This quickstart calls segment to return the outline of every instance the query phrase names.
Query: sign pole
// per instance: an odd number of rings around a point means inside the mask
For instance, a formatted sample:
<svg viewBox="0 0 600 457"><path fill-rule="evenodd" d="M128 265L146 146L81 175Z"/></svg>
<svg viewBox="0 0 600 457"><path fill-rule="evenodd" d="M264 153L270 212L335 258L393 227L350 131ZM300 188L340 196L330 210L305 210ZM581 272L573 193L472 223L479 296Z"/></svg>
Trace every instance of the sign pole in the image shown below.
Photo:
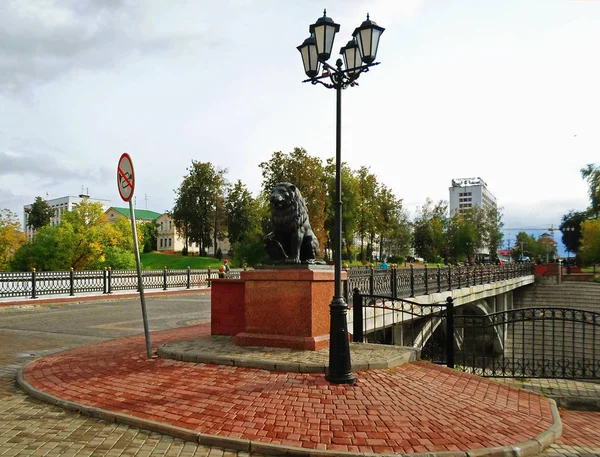
<svg viewBox="0 0 600 457"><path fill-rule="evenodd" d="M142 312L147 354L148 359L152 359L152 348L150 338L146 309L143 283L140 258L135 216L132 200L130 198L129 203L134 243L135 255L137 268L138 284L140 295Z"/></svg>
<svg viewBox="0 0 600 457"><path fill-rule="evenodd" d="M123 153L119 160L117 168L117 184L119 193L122 199L129 203L131 218L134 246L138 280L138 286L140 294L147 353L148 359L152 359L152 348L150 338L145 302L144 290L140 259L136 225L135 214L132 201L135 185L135 177L134 170L131 158L127 153Z"/></svg>

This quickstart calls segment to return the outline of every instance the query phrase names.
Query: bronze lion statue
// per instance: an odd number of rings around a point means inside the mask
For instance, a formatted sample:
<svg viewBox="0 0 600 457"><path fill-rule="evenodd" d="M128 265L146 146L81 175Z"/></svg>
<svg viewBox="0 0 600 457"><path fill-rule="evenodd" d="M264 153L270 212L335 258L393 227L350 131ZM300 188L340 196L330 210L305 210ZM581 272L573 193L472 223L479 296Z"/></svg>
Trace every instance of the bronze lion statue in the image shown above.
<svg viewBox="0 0 600 457"><path fill-rule="evenodd" d="M271 192L270 201L271 220L273 231L264 236L265 249L267 253L275 263L287 263L291 264L310 263L325 263L315 260L319 250L318 240L311 228L307 209L305 201L297 187L291 183L283 182L274 186Z"/></svg>

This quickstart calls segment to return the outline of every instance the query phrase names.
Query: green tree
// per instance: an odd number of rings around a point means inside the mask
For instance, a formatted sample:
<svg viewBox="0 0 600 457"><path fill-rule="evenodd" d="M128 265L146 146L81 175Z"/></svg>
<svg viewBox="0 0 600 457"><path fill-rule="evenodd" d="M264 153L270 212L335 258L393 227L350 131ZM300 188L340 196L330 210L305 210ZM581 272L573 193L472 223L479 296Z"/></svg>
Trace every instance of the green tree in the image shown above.
<svg viewBox="0 0 600 457"><path fill-rule="evenodd" d="M360 251L360 261L372 260L369 252L365 252L365 238L371 241L371 247L376 229L376 198L378 190L378 184L376 176L371 173L368 167L362 166L356 173L356 178L358 182L358 199L357 224L356 231L361 240Z"/></svg>
<svg viewBox="0 0 600 457"><path fill-rule="evenodd" d="M323 165L321 159L309 155L304 148L296 148L290 153L274 152L270 160L259 165L262 171L262 196L267 201L272 189L279 182L289 182L295 185L300 191L306 202L311 226L319 242L321 249L327 245L327 234L325 230L326 212L328 193ZM266 226L265 234L270 230Z"/></svg>
<svg viewBox="0 0 600 457"><path fill-rule="evenodd" d="M21 231L17 215L7 209L0 210L0 271L4 271L8 270L9 264L17 251L25 242L25 236Z"/></svg>
<svg viewBox="0 0 600 457"><path fill-rule="evenodd" d="M402 200L398 199L391 190L384 185L379 185L376 197L375 215L376 229L379 240L379 258L380 260L390 256L399 257L404 257L408 254L408 250L410 246L410 230L408 224L408 218L402 206Z"/></svg>
<svg viewBox="0 0 600 457"><path fill-rule="evenodd" d="M259 225L259 215L257 203L245 185L239 179L234 185L228 194L224 206L226 217L228 238L231 245L245 240L258 231Z"/></svg>
<svg viewBox="0 0 600 457"><path fill-rule="evenodd" d="M582 235L580 253L583 261L589 264L591 263L595 264L600 263L600 219L595 219L591 220L586 220L581 223L581 229Z"/></svg>
<svg viewBox="0 0 600 457"><path fill-rule="evenodd" d="M590 201L590 211L593 216L598 217L600 213L600 168L594 164L588 164L580 170L583 179L587 180L588 186L588 190Z"/></svg>
<svg viewBox="0 0 600 457"><path fill-rule="evenodd" d="M50 224L51 218L54 214L54 211L51 207L42 197L38 196L28 209L26 209L27 220L26 225L34 230L37 230L42 227Z"/></svg>
<svg viewBox="0 0 600 457"><path fill-rule="evenodd" d="M532 235L530 235L525 232L519 232L516 237L516 244L512 251L512 255L515 260L519 260L524 256L529 257L533 261L537 259L541 259L546 257L547 250L545 242L541 241L541 237L537 239Z"/></svg>
<svg viewBox="0 0 600 457"><path fill-rule="evenodd" d="M490 253L490 255L496 258L498 249L499 250L503 243L504 235L501 230L504 225L502 218L502 210L495 207L490 207L483 210L485 237L485 241Z"/></svg>
<svg viewBox="0 0 600 457"><path fill-rule="evenodd" d="M185 251L188 252L188 241L197 242L201 255L206 255L209 247L213 246L213 240L219 239L219 234L224 232L223 227L219 225L225 219L219 216L219 197L223 195L226 184L225 175L227 170L216 168L209 162L199 162L192 160L192 165L186 169L187 173L176 193L176 199L172 214L177 229L183 234L186 241Z"/></svg>
<svg viewBox="0 0 600 457"><path fill-rule="evenodd" d="M358 198L358 194L359 184L354 173L346 164L342 164L341 169L342 211L342 243L344 252L343 257L347 260L352 260L352 247L354 243L354 237L356 230L359 205ZM327 233L329 234L327 244L328 251L332 253L333 245L333 238L335 218L335 208L336 182L335 163L333 158L328 158L324 171L328 195L329 197L326 202L326 215L325 228Z"/></svg>
<svg viewBox="0 0 600 457"><path fill-rule="evenodd" d="M562 242L568 251L575 254L579 252L581 236L582 236L581 228L581 224L589 218L587 212L579 212L572 210L562 217L560 228L562 235Z"/></svg>
<svg viewBox="0 0 600 457"><path fill-rule="evenodd" d="M147 221L149 222L138 223L137 227L142 236L142 251L145 253L152 252L153 250L157 250L158 226L157 222L151 221Z"/></svg>
<svg viewBox="0 0 600 457"><path fill-rule="evenodd" d="M73 211L65 213L62 218L60 226L46 226L39 229L33 242L23 246L16 252L11 266L16 270L28 270L35 267L39 270L53 271L73 268L77 270L100 268L107 266L117 269L131 269L135 267L135 258L133 252L133 236L130 222L126 219L121 219L112 224L108 220L100 203L85 200L74 206ZM143 236L138 230L138 241Z"/></svg>
<svg viewBox="0 0 600 457"><path fill-rule="evenodd" d="M475 215L478 208L473 208L466 211L458 212L450 219L448 229L448 237L449 257L459 262L466 259L470 259L475 256L480 246L480 236Z"/></svg>
<svg viewBox="0 0 600 457"><path fill-rule="evenodd" d="M429 262L440 262L442 258L447 258L448 246L447 233L449 221L447 215L447 202L441 201L434 205L430 199L427 199L423 207L418 210L413 225L413 245L416 254Z"/></svg>

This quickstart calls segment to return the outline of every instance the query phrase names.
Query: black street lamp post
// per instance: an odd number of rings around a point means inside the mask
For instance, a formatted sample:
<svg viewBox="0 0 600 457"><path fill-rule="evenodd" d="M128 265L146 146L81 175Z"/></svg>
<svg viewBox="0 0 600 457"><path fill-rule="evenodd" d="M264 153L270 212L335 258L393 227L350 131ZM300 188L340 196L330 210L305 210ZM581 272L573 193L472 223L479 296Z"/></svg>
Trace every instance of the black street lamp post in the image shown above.
<svg viewBox="0 0 600 457"><path fill-rule="evenodd" d="M340 26L325 14L309 27L310 36L297 48L302 56L305 72L309 79L302 81L321 85L336 90L336 175L334 237L334 294L330 307L330 336L329 367L326 378L329 382L337 384L353 384L357 381L351 370L351 364L347 325L348 306L343 298L341 274L342 270L342 240L341 139L341 90L358 85L356 81L361 73L368 71L371 67L379 64L375 61L380 37L384 29L368 18L353 33L353 38L339 51L345 60L337 58L336 69L326 62L331 55L334 38ZM319 76L321 63L323 67L323 73ZM345 70L341 67L345 64Z"/></svg>

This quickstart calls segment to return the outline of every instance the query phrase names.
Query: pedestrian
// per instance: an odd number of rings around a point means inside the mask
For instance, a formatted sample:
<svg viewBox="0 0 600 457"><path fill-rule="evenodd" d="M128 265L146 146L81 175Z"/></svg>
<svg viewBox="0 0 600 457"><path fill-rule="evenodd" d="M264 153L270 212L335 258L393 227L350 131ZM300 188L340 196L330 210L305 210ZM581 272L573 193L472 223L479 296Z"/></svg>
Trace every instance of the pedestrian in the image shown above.
<svg viewBox="0 0 600 457"><path fill-rule="evenodd" d="M385 270L386 270L388 269L388 265L385 259L384 259L382 263L380 265L381 268Z"/></svg>
<svg viewBox="0 0 600 457"><path fill-rule="evenodd" d="M224 262L225 271L226 275L228 275L230 271L230 267L228 261L228 259L225 259Z"/></svg>

